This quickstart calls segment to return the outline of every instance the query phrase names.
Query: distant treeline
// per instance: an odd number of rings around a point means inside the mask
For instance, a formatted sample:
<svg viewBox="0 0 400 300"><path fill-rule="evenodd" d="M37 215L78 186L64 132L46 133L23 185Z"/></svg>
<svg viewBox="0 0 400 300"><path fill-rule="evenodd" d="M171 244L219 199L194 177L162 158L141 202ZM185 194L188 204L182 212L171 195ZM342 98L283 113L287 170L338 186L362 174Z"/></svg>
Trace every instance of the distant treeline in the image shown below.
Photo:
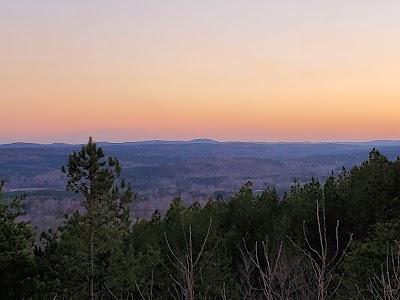
<svg viewBox="0 0 400 300"><path fill-rule="evenodd" d="M165 216L156 211L150 220L131 221L129 207L136 196L129 184L120 179L121 167L117 158L107 158L101 149L91 139L80 151L71 153L67 165L61 169L68 178L67 188L83 197L82 208L71 216L67 216L63 225L55 231L48 231L36 236L29 223L20 221L24 211L21 203L25 195L18 196L13 200L1 200L0 208L0 299L200 299L319 299L400 299L400 159L390 161L376 150L372 150L367 161L328 179L323 183L311 178L307 184L294 183L282 197L272 188L260 193L253 192L251 182L246 183L230 200L219 196L210 199L203 206L196 202L186 207L181 198L174 198Z"/></svg>

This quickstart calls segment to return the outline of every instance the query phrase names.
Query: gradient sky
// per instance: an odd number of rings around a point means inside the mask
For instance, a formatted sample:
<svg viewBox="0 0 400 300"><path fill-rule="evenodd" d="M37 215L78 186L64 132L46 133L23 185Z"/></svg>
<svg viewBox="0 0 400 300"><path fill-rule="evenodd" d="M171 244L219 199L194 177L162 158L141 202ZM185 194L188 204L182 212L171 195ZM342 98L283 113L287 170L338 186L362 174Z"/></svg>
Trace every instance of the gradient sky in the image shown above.
<svg viewBox="0 0 400 300"><path fill-rule="evenodd" d="M341 1L307 0L253 1L233 0L191 1L187 0L71 1L24 1L0 0L0 143L27 141L47 143L56 142L85 142L90 134L95 140L121 141L134 140L211 138L221 140L288 141L335 141L385 139L400 139L400 1L352 0Z"/></svg>

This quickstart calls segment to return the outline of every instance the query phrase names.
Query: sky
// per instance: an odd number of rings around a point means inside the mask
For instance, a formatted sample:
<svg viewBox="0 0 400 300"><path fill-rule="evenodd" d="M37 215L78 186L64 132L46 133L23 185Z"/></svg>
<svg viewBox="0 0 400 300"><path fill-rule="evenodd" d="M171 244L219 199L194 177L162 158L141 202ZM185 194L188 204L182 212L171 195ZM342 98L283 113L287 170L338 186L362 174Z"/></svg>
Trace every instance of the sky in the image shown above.
<svg viewBox="0 0 400 300"><path fill-rule="evenodd" d="M218 140L265 141L359 141L379 139L400 139L400 1L352 0L325 1L321 0L264 1L254 0L195 0L64 1L0 0L0 143L23 141L45 143L60 142L83 143L91 136L98 141L129 141L159 139L174 140L188 140L196 138L209 138Z"/></svg>

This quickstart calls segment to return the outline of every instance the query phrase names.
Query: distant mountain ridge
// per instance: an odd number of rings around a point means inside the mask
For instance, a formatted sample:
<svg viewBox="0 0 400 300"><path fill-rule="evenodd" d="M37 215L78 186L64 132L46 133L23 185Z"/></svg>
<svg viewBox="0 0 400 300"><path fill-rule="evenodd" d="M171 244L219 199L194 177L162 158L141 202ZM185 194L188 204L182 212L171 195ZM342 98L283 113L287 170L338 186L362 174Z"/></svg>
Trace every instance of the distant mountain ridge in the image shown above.
<svg viewBox="0 0 400 300"><path fill-rule="evenodd" d="M172 144L247 144L270 145L324 145L328 144L347 145L358 145L395 146L400 146L400 140L382 140L360 141L331 141L333 142L317 141L313 142L305 141L297 141L293 142L287 141L270 142L256 141L221 141L205 138L186 140L154 140L134 141L116 142L100 141L96 143L101 147L108 146L137 145L163 144L161 145ZM59 142L46 144L48 143L19 142L14 142L12 143L8 143L0 144L0 148L14 148L61 147L75 147L83 145L78 143L67 143Z"/></svg>
<svg viewBox="0 0 400 300"><path fill-rule="evenodd" d="M150 217L154 210L165 211L174 197L179 196L189 203L193 201L206 201L208 197L222 195L226 200L237 191L247 182L251 181L255 190L263 190L267 188L274 188L280 193L288 190L294 181L304 183L312 177L322 182L332 174L336 175L343 171L343 165L348 170L368 159L368 153L374 148L393 161L400 155L400 141L382 140L359 142L267 142L217 141L209 139L195 139L187 141L173 141L155 140L117 143L107 142L97 142L103 149L106 155L118 158L122 167L122 177L130 183L139 196L134 209L139 217ZM0 144L0 179L6 179L5 192L20 191L26 190L31 194L26 203L31 207L30 212L36 222L40 222L44 215L48 218L54 218L54 213L63 212L68 203L80 203L76 196L64 192L66 185L66 177L61 171L61 166L66 165L70 154L74 151L80 150L81 145L63 143L45 144L23 143Z"/></svg>

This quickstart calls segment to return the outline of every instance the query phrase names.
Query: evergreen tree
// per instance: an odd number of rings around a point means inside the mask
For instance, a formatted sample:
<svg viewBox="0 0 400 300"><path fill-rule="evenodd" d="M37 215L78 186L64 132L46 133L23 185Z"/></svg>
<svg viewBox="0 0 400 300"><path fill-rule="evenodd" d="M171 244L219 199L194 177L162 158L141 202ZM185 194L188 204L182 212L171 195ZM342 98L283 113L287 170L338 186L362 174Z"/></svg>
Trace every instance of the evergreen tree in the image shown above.
<svg viewBox="0 0 400 300"><path fill-rule="evenodd" d="M128 268L124 252L127 248L126 241L129 233L130 219L130 213L129 204L136 198L129 184L127 187L124 180L118 181L122 170L119 161L115 158L110 157L106 160L102 149L97 147L90 137L88 144L83 146L81 150L70 155L67 166L62 168L68 179L67 189L83 195L83 211L74 213L60 229L59 234L50 238L45 236L48 243L42 261L49 269L55 282L59 283L57 292L73 299L103 299L112 298L113 293L127 293L123 286L119 286L119 280L123 275L124 270Z"/></svg>
<svg viewBox="0 0 400 300"><path fill-rule="evenodd" d="M8 203L0 198L0 295L0 299L20 299L29 294L29 289L28 280L32 275L33 267L32 246L34 239L33 233L29 223L16 220L21 216L25 214L21 202L26 195L22 195ZM0 197L2 188L5 182L0 180Z"/></svg>

